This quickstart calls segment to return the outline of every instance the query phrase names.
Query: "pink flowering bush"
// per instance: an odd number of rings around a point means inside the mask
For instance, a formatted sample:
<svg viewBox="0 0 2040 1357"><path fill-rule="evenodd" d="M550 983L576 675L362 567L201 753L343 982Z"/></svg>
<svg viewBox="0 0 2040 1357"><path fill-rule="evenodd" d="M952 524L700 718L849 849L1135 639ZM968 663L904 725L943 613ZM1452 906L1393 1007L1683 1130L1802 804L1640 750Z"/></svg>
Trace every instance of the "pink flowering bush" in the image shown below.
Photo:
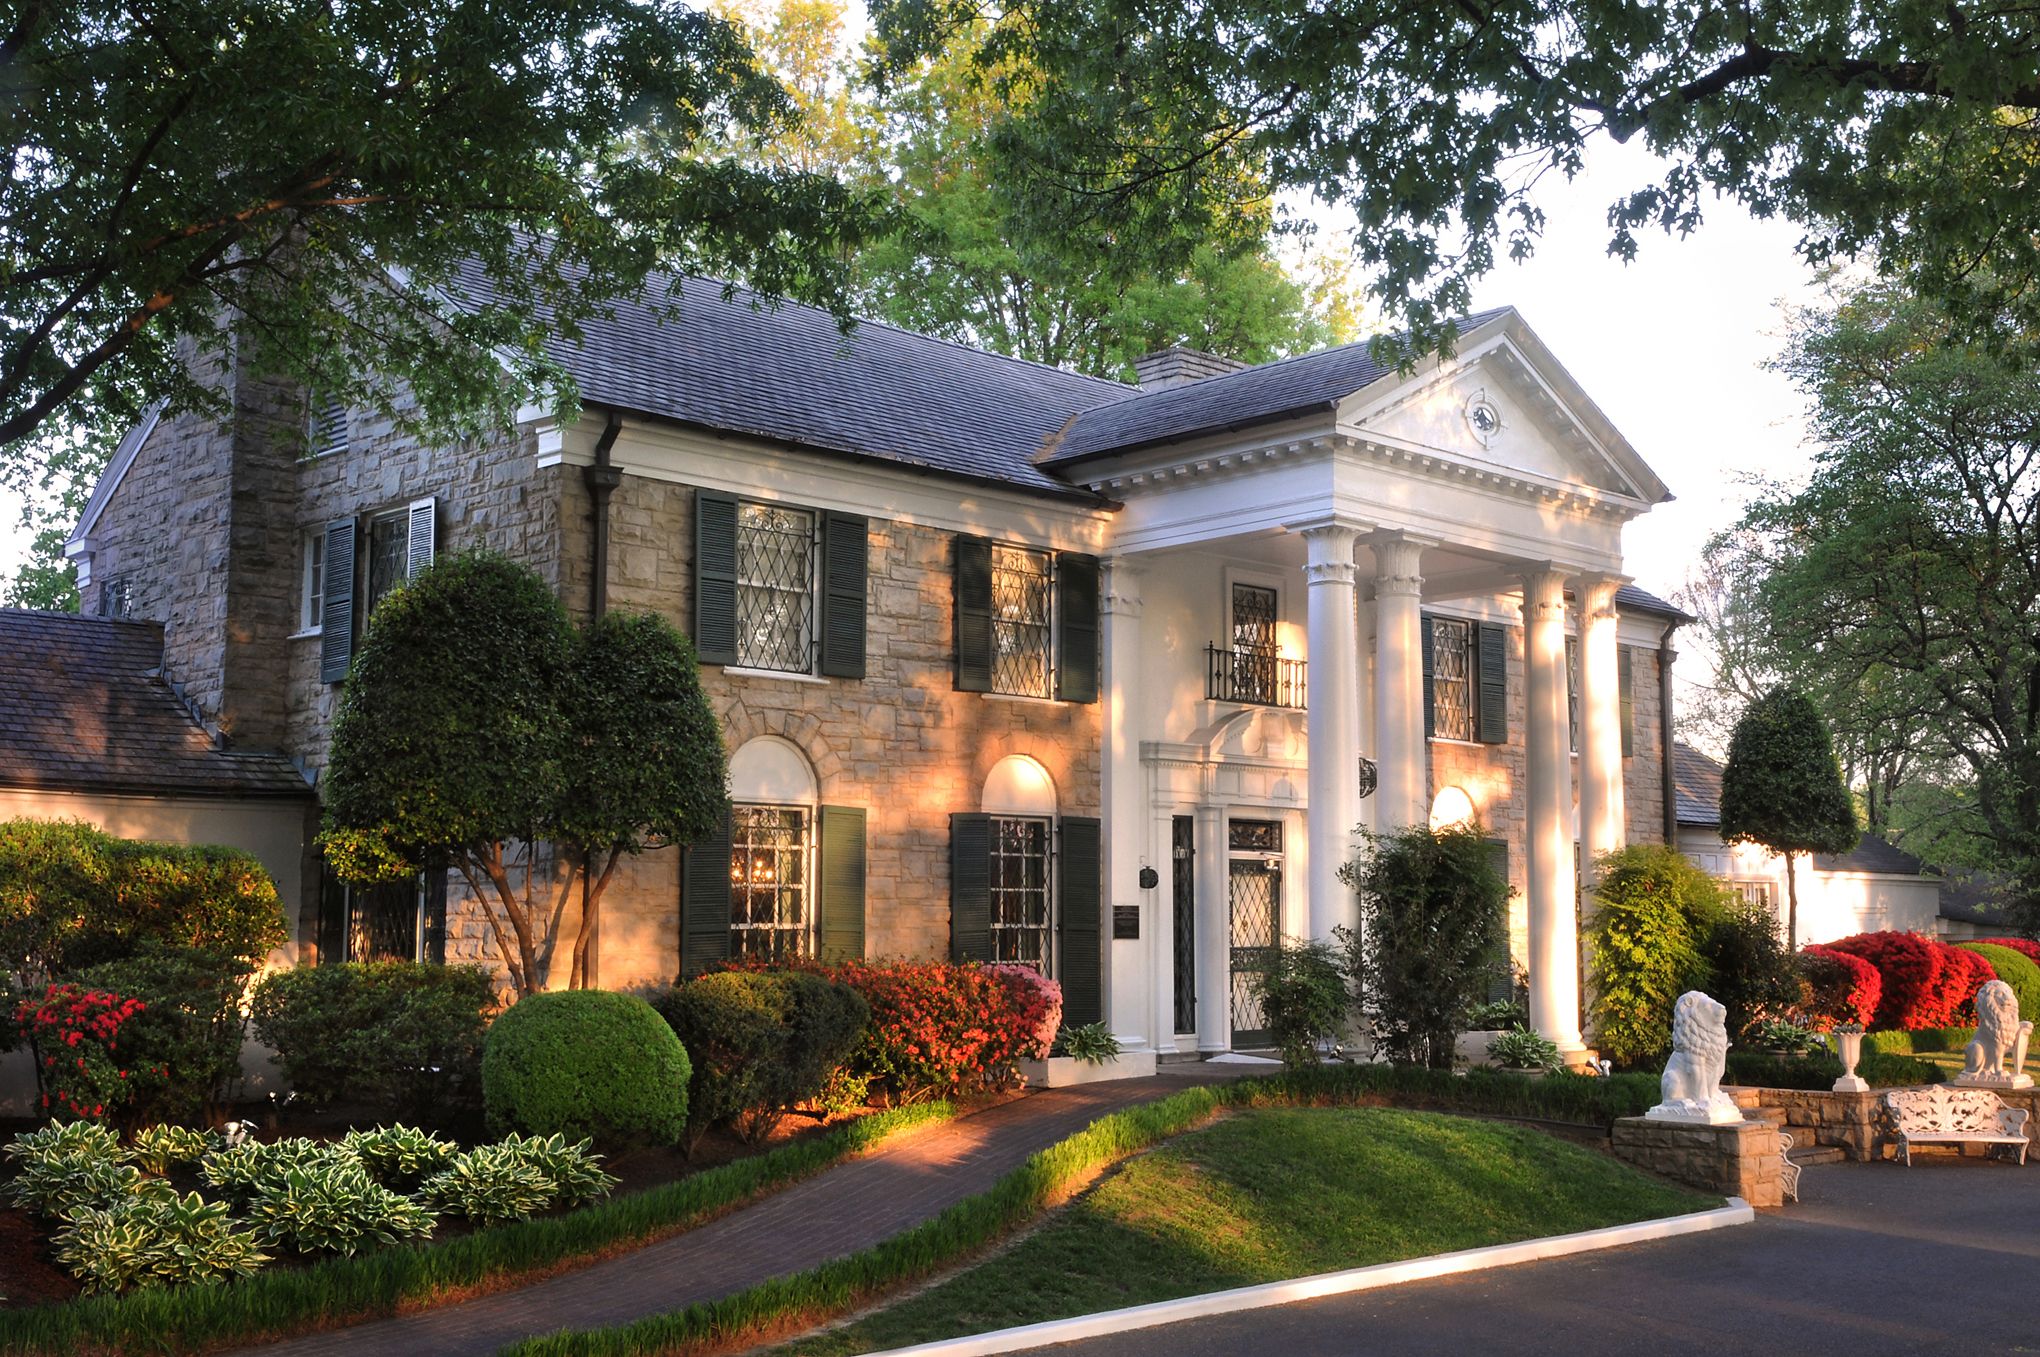
<svg viewBox="0 0 2040 1357"><path fill-rule="evenodd" d="M1009 963L993 964L988 969L1013 992L1013 997L1020 1007L1020 1020L1031 1033L1031 1037L1020 1053L1024 1059L1042 1059L1046 1057L1061 1026L1063 1010L1063 998L1060 984L1028 966Z"/></svg>

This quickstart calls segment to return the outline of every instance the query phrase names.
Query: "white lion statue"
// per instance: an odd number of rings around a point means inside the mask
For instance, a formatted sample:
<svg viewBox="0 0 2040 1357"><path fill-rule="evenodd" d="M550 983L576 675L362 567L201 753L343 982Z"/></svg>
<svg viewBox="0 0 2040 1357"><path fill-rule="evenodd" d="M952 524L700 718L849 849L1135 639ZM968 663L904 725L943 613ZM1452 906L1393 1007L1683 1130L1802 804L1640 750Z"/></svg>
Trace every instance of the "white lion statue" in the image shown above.
<svg viewBox="0 0 2040 1357"><path fill-rule="evenodd" d="M1974 1002L1978 1022L1975 1035L1966 1050L1965 1067L1955 1082L1975 1085L2021 1087L2032 1082L2023 1072L2024 1053L2034 1024L2020 1020L2018 998L2009 984L1994 978L1979 989ZM2013 1057L2013 1069L2008 1075L2003 1068L2007 1056Z"/></svg>
<svg viewBox="0 0 2040 1357"><path fill-rule="evenodd" d="M1646 1115L1655 1120L1720 1124L1743 1121L1742 1111L1720 1087L1728 1046L1725 1007L1701 991L1688 991L1676 1001L1673 1018L1673 1051L1661 1080L1662 1101Z"/></svg>

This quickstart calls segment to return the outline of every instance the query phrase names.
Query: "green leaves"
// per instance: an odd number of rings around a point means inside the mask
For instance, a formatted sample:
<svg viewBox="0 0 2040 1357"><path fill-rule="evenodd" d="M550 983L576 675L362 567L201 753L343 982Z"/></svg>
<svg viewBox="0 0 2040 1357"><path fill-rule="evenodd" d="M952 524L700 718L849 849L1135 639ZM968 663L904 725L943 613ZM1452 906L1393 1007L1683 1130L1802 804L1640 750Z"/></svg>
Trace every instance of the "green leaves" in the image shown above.
<svg viewBox="0 0 2040 1357"><path fill-rule="evenodd" d="M1747 709L1734 730L1722 779L1720 831L1724 841L1757 843L1781 853L1842 853L1854 848L1860 836L1853 805L1841 774L1825 724L1818 710L1802 695L1782 687L1765 695Z"/></svg>

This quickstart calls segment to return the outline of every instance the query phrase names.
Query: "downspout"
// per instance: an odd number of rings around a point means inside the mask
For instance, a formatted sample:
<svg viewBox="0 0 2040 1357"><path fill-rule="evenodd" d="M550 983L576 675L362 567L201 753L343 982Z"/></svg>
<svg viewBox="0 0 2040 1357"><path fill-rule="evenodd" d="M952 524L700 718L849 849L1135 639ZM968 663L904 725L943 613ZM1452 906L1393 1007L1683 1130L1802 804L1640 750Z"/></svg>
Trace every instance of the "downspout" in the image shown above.
<svg viewBox="0 0 2040 1357"><path fill-rule="evenodd" d="M1664 841L1668 847L1677 848L1677 812L1674 743L1675 737L1673 672L1677 654L1674 644L1675 634L1681 622L1674 618L1667 625L1660 645L1660 698L1662 766L1661 770L1662 812Z"/></svg>
<svg viewBox="0 0 2040 1357"><path fill-rule="evenodd" d="M597 618L606 612L608 600L608 567L610 535L610 499L621 480L622 472L611 462L611 451L622 429L622 418L614 409L607 413L605 426L594 447L595 462L582 470L592 504L593 530L590 613Z"/></svg>

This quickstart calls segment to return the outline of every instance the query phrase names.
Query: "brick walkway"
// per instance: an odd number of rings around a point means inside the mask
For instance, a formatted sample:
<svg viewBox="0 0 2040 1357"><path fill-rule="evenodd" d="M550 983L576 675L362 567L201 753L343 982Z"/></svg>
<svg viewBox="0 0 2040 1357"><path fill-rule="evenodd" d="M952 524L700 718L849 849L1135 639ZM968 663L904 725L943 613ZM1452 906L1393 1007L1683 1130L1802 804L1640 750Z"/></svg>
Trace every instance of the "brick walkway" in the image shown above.
<svg viewBox="0 0 2040 1357"><path fill-rule="evenodd" d="M358 1354L491 1354L510 1341L560 1329L611 1325L726 1295L778 1275L799 1272L893 1236L988 1186L1032 1154L1118 1108L1158 1099L1187 1086L1252 1072L1249 1068L1185 1064L1150 1079L1126 1080L1038 1093L932 1128L904 1133L869 1153L701 1227L636 1251L523 1288L407 1316L373 1321L245 1351L271 1357Z"/></svg>

